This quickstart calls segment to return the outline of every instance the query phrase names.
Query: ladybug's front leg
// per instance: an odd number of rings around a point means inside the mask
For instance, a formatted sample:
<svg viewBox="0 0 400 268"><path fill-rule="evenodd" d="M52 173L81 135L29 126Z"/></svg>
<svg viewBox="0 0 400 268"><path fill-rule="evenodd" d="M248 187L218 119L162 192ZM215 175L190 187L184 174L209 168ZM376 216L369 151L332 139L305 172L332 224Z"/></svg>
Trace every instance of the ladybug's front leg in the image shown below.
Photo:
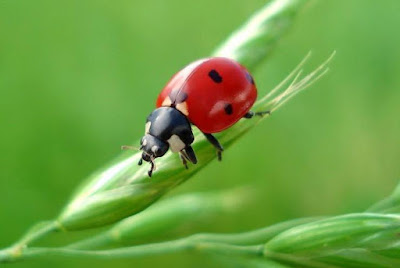
<svg viewBox="0 0 400 268"><path fill-rule="evenodd" d="M256 112L250 111L244 115L243 118L250 119L255 116L263 116L267 114L270 115L271 113L270 111L266 111Z"/></svg>
<svg viewBox="0 0 400 268"><path fill-rule="evenodd" d="M222 146L219 142L212 134L204 133L203 133L207 139L217 150L217 156L219 161L221 161L222 157L222 151L224 150Z"/></svg>
<svg viewBox="0 0 400 268"><path fill-rule="evenodd" d="M188 169L187 160L187 158L186 158L184 153L180 152L179 154L183 165L184 165L186 169Z"/></svg>
<svg viewBox="0 0 400 268"><path fill-rule="evenodd" d="M193 149L190 145L187 145L185 149L183 149L184 154L187 159L194 164L198 163L197 162L197 158Z"/></svg>
<svg viewBox="0 0 400 268"><path fill-rule="evenodd" d="M152 177L153 172L156 168L154 161L154 159L151 159L150 163L151 165L151 167L148 171L148 176L151 177Z"/></svg>
<svg viewBox="0 0 400 268"><path fill-rule="evenodd" d="M184 149L179 152L182 162L186 169L188 169L187 161L189 161L194 164L198 163L197 162L197 159L193 149L190 145L189 145L184 148Z"/></svg>

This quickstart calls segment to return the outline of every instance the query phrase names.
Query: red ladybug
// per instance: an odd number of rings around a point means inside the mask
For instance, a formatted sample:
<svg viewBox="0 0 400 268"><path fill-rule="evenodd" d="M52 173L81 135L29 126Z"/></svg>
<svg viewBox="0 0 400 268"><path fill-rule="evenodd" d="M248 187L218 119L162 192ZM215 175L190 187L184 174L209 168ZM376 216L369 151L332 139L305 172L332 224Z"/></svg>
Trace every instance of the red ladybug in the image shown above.
<svg viewBox="0 0 400 268"><path fill-rule="evenodd" d="M191 123L201 130L208 140L217 150L219 160L221 160L221 153L224 149L212 134L225 130L242 118L250 118L256 115L262 115L269 112L254 113L250 111L257 97L257 90L252 76L242 65L231 59L219 57L198 60L188 65L173 76L161 92L156 103L156 109L148 116L145 131L145 135L141 140L142 159L138 162L140 166L143 160L151 163L151 168L148 173L150 177L155 167L154 162L155 158L163 156L170 148L172 152L179 152L183 163L187 169L187 160L195 164L197 163L196 156L191 146L194 140Z"/></svg>

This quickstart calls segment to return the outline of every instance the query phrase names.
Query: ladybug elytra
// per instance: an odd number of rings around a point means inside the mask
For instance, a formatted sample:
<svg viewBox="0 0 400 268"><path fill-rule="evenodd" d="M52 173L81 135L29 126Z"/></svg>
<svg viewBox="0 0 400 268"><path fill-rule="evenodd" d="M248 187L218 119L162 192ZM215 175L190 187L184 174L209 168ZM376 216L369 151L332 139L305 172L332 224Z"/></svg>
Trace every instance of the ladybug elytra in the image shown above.
<svg viewBox="0 0 400 268"><path fill-rule="evenodd" d="M257 89L252 76L242 65L231 59L220 57L215 57L198 60L188 65L174 75L159 94L156 104L156 108L147 118L144 136L141 140L140 148L143 152L138 165L142 165L142 160L150 162L151 167L148 173L150 177L155 168L154 160L158 157L162 157L170 148L172 152L179 152L183 163L187 169L187 160L196 165L197 161L195 153L191 145L194 140L191 124L195 125L205 136L210 143L216 148L219 161L221 158L222 146L212 134L225 130L242 118L250 118L256 115L262 115L269 112L254 113L250 111L257 97Z"/></svg>

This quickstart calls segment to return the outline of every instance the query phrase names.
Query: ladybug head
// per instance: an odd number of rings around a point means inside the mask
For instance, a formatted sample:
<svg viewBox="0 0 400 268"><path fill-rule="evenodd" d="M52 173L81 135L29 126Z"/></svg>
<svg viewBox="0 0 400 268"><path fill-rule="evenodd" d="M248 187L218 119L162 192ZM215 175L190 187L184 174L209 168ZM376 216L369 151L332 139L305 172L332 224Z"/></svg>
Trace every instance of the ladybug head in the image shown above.
<svg viewBox="0 0 400 268"><path fill-rule="evenodd" d="M146 134L141 140L141 150L143 150L142 157L143 161L150 162L154 165L154 163L153 162L155 158L163 156L168 150L169 148L169 144L149 134Z"/></svg>
<svg viewBox="0 0 400 268"><path fill-rule="evenodd" d="M168 150L169 148L169 144L149 134L146 134L141 140L141 144L140 149L143 150L142 157L140 161L139 160L139 165L141 165L143 160L151 163L151 168L148 173L151 178L152 173L155 169L155 166L154 159L158 157L162 157Z"/></svg>

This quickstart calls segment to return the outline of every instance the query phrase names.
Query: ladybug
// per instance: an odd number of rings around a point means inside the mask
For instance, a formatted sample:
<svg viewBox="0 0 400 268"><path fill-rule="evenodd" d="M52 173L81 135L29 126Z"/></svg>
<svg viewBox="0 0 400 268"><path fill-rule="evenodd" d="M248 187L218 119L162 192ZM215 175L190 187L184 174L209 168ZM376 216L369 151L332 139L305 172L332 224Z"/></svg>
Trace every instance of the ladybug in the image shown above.
<svg viewBox="0 0 400 268"><path fill-rule="evenodd" d="M156 102L156 108L147 118L145 129L145 134L141 140L142 157L138 164L141 165L143 160L150 163L151 167L147 174L151 177L155 167L154 159L163 156L170 148L172 152L179 152L183 164L188 168L187 160L196 165L197 161L195 153L191 145L194 140L192 125L196 126L216 149L220 161L223 148L219 142L212 134L225 130L242 118L251 118L255 115L264 115L269 111L256 113L250 111L257 97L257 89L253 78L247 69L232 59L220 57L212 57L198 60L188 65L173 76L160 93Z"/></svg>

